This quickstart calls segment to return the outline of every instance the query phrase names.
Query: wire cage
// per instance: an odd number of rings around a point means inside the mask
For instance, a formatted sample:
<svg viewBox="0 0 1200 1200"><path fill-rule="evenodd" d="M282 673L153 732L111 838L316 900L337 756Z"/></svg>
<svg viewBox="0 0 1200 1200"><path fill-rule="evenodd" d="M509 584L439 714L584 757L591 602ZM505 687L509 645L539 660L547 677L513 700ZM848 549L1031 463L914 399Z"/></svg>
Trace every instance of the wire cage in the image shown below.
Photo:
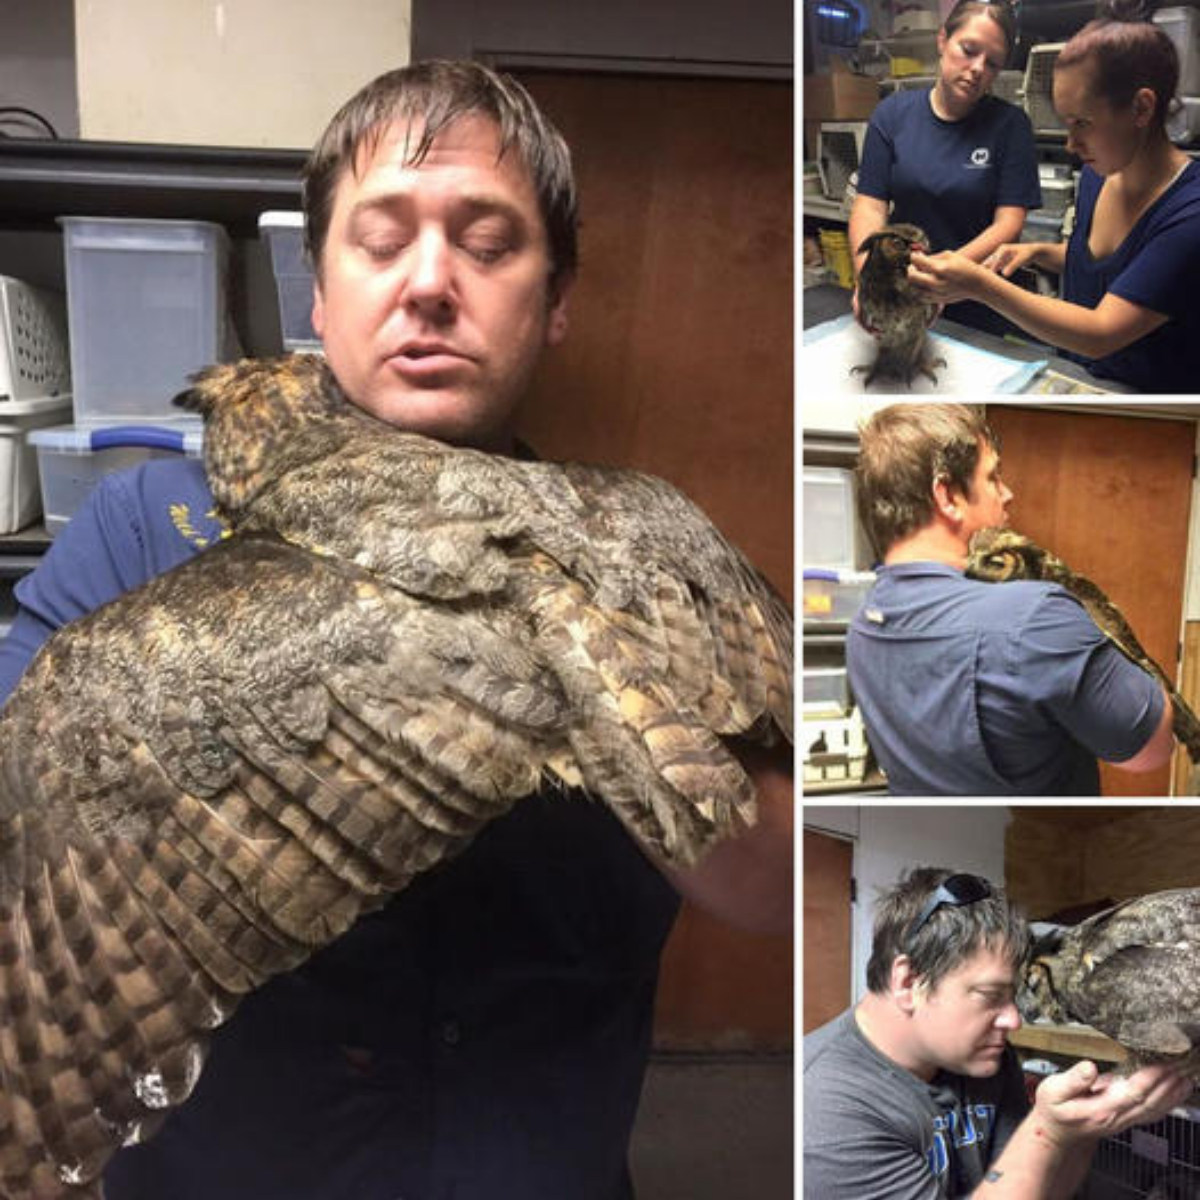
<svg viewBox="0 0 1200 1200"><path fill-rule="evenodd" d="M1176 1110L1154 1125L1138 1127L1104 1139L1099 1143L1085 1187L1080 1194L1081 1200L1200 1200L1200 1109L1188 1107Z"/></svg>
<svg viewBox="0 0 1200 1200"><path fill-rule="evenodd" d="M1054 108L1052 97L1053 71L1054 63L1066 43L1042 44L1031 48L1025 70L1023 94L1025 109L1036 134L1066 134L1066 128Z"/></svg>

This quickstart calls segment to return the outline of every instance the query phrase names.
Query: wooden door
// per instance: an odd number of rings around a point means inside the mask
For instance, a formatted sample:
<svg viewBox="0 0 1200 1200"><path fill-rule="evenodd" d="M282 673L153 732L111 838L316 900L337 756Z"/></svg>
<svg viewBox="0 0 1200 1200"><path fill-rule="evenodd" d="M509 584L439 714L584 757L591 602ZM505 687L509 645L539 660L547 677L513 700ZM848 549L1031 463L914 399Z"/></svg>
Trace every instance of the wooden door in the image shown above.
<svg viewBox="0 0 1200 1200"><path fill-rule="evenodd" d="M804 939L803 988L803 1032L807 1033L830 1020L848 1007L852 999L852 949L851 922L853 846L851 842L805 828L803 848L803 917Z"/></svg>
<svg viewBox="0 0 1200 1200"><path fill-rule="evenodd" d="M668 478L696 500L787 597L793 595L792 248L792 90L784 83L523 71L517 73L572 146L581 199L580 271L570 299L570 330L565 344L547 355L521 417L521 433L545 456L635 466ZM659 1046L769 1048L790 1045L793 1014L792 938L742 936L686 905L665 954L656 1028Z"/></svg>
<svg viewBox="0 0 1200 1200"><path fill-rule="evenodd" d="M988 405L988 421L1001 439L1002 475L1016 496L1009 510L1013 527L1054 551L1075 570L1095 581L1120 607L1149 654L1174 678L1177 672L1185 574L1195 435L1194 422ZM1101 791L1104 796L1162 796L1170 793L1170 768L1135 776L1101 764Z"/></svg>

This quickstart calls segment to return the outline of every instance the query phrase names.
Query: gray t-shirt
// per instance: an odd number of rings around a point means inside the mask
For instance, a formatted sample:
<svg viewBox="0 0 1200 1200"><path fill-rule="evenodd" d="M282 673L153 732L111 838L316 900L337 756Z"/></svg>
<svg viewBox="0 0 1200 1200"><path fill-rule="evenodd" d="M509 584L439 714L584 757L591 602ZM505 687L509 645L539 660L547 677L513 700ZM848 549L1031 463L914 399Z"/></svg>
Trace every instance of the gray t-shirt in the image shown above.
<svg viewBox="0 0 1200 1200"><path fill-rule="evenodd" d="M941 1072L929 1084L890 1060L873 1046L859 1030L853 1008L804 1038L803 1126L804 1196L810 1200L946 1200L966 1196L980 1183L989 1163L998 1155L1029 1108L1019 1063L1009 1047L995 1076L977 1079Z"/></svg>

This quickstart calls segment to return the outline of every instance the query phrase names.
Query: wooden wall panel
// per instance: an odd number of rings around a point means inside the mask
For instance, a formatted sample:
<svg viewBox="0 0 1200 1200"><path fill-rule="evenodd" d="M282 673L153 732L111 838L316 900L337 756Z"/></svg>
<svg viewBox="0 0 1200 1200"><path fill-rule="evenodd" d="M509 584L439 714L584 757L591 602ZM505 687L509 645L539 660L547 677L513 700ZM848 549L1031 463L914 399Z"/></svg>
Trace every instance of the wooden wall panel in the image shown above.
<svg viewBox="0 0 1200 1200"><path fill-rule="evenodd" d="M521 76L572 146L581 196L581 266L571 298L571 327L565 344L548 355L522 416L522 433L544 454L635 466L665 476L691 495L787 596L793 594L792 90L783 83L528 72Z"/></svg>
<svg viewBox="0 0 1200 1200"><path fill-rule="evenodd" d="M1054 551L1076 570L1092 579L1119 605L1150 655L1172 676L1176 671L1183 603L1195 425L1190 422L988 405L988 419L1002 440L1002 473L1016 497L1009 510L1013 527ZM1162 796L1170 793L1170 768L1135 776L1102 765L1102 793L1107 796Z"/></svg>
<svg viewBox="0 0 1200 1200"><path fill-rule="evenodd" d="M852 842L806 829L804 833L804 877L803 912L804 932L803 1032L807 1033L828 1021L847 1008L852 999Z"/></svg>
<svg viewBox="0 0 1200 1200"><path fill-rule="evenodd" d="M520 432L543 456L630 465L666 477L691 496L787 597L793 595L792 198L792 89L785 83L524 71L518 73L571 145L581 197L580 272L570 297L570 329L566 342L546 356L520 419ZM659 1047L773 1049L790 1044L793 1018L792 939L741 936L686 905L664 957L656 1033Z"/></svg>
<svg viewBox="0 0 1200 1200"><path fill-rule="evenodd" d="M1017 807L1006 835L1005 883L1011 895L1035 918L1060 910L1107 899L1116 900L1174 887L1200 887L1200 807L1180 805L1114 809L1113 819L1081 824L1075 810Z"/></svg>

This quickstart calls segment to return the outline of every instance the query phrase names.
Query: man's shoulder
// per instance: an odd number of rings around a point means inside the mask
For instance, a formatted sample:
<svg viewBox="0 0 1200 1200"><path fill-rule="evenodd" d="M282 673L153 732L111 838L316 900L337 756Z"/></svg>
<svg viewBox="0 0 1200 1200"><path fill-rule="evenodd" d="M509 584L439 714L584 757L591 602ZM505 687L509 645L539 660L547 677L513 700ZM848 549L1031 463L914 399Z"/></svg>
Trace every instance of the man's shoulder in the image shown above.
<svg viewBox="0 0 1200 1200"><path fill-rule="evenodd" d="M202 462L189 456L151 459L105 477L97 487L95 503L98 510L120 516L148 545L163 542L173 545L180 540L195 549L203 549L221 539L226 528L218 515Z"/></svg>

